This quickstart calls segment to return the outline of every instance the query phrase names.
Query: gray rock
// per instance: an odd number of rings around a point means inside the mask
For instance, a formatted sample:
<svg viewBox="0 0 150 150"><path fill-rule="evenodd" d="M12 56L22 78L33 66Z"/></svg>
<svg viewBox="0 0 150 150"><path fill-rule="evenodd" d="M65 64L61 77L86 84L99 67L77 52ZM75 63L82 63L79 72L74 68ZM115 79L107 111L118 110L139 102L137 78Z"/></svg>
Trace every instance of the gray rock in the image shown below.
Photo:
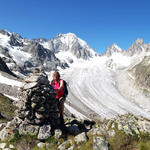
<svg viewBox="0 0 150 150"><path fill-rule="evenodd" d="M105 134L107 131L105 127L101 126L97 128L94 128L93 131L93 135L105 135Z"/></svg>
<svg viewBox="0 0 150 150"><path fill-rule="evenodd" d="M70 140L68 140L64 142L60 145L58 147L59 150L65 150L71 147L72 145L72 141Z"/></svg>
<svg viewBox="0 0 150 150"><path fill-rule="evenodd" d="M35 113L35 117L38 119L40 119L44 118L44 113L43 115L41 114Z"/></svg>
<svg viewBox="0 0 150 150"><path fill-rule="evenodd" d="M75 137L74 139L77 144L81 143L82 142L87 142L88 138L86 134L85 133L85 132L82 133L76 136Z"/></svg>
<svg viewBox="0 0 150 150"><path fill-rule="evenodd" d="M29 115L29 111L23 111L25 110L19 111L21 110L16 110L15 113L16 114L18 118L23 119Z"/></svg>
<svg viewBox="0 0 150 150"><path fill-rule="evenodd" d="M62 131L60 129L56 129L54 132L54 136L57 140L58 139L62 136Z"/></svg>
<svg viewBox="0 0 150 150"><path fill-rule="evenodd" d="M44 126L40 127L38 135L38 137L36 138L41 139L46 139L50 137L51 135L51 126L49 125L42 125Z"/></svg>
<svg viewBox="0 0 150 150"><path fill-rule="evenodd" d="M19 91L18 87L17 86L13 86L5 84L0 83L0 91L1 93L15 97L17 97L17 95ZM5 74L4 76L6 77ZM8 78L9 78L9 77L8 76Z"/></svg>
<svg viewBox="0 0 150 150"><path fill-rule="evenodd" d="M94 136L93 143L93 150L108 150L108 142L103 138L99 136L95 137Z"/></svg>
<svg viewBox="0 0 150 150"><path fill-rule="evenodd" d="M133 135L131 130L129 126L128 125L124 125L126 126L123 126L123 130L127 135L131 134L129 135Z"/></svg>
<svg viewBox="0 0 150 150"><path fill-rule="evenodd" d="M37 144L38 147L43 149L44 148L46 144L42 142L41 142Z"/></svg>
<svg viewBox="0 0 150 150"><path fill-rule="evenodd" d="M10 144L9 147L10 149L14 149L15 148L14 145Z"/></svg>
<svg viewBox="0 0 150 150"><path fill-rule="evenodd" d="M23 87L24 90L30 89L35 87L39 84L36 82L33 82L31 83L26 84L26 82Z"/></svg>
<svg viewBox="0 0 150 150"><path fill-rule="evenodd" d="M108 133L109 137L114 137L116 133L115 132L113 129L111 130L109 130Z"/></svg>
<svg viewBox="0 0 150 150"><path fill-rule="evenodd" d="M12 130L15 130L22 122L22 120L20 118L16 117L11 121L7 122L7 123L6 127Z"/></svg>
<svg viewBox="0 0 150 150"><path fill-rule="evenodd" d="M23 122L19 127L19 134L22 135L27 135L28 134L37 136L35 135L37 135L39 130L39 126L33 125Z"/></svg>
<svg viewBox="0 0 150 150"><path fill-rule="evenodd" d="M10 150L10 148L5 148L2 150Z"/></svg>
<svg viewBox="0 0 150 150"><path fill-rule="evenodd" d="M145 120L139 120L138 123L140 132L146 132L150 133L150 122Z"/></svg>
<svg viewBox="0 0 150 150"><path fill-rule="evenodd" d="M2 149L6 147L6 143L0 143L0 149Z"/></svg>
<svg viewBox="0 0 150 150"><path fill-rule="evenodd" d="M4 127L0 132L0 140L2 140L3 141L9 139L7 138L12 138L14 134L14 132L8 128Z"/></svg>
<svg viewBox="0 0 150 150"><path fill-rule="evenodd" d="M49 82L47 78L45 78L47 77L42 74L35 74L34 76L34 74L28 78L25 79L25 82L28 83L32 83L36 82L40 84L45 84L46 86Z"/></svg>
<svg viewBox="0 0 150 150"><path fill-rule="evenodd" d="M29 77L28 77L24 80L26 83L37 82L39 80L40 76L38 75L33 75Z"/></svg>
<svg viewBox="0 0 150 150"><path fill-rule="evenodd" d="M6 125L6 123L1 123L0 126L0 132Z"/></svg>
<svg viewBox="0 0 150 150"><path fill-rule="evenodd" d="M74 149L74 145L69 148L66 150L73 150Z"/></svg>

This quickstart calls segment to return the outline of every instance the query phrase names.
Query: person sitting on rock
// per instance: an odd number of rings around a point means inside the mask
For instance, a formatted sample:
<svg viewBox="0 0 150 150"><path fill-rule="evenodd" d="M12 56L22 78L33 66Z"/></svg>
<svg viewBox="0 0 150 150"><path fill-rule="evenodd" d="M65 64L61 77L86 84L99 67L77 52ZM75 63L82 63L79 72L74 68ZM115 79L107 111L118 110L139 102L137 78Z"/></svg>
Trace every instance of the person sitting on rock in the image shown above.
<svg viewBox="0 0 150 150"><path fill-rule="evenodd" d="M53 87L56 92L56 98L58 102L58 108L59 110L61 123L65 124L64 123L63 115L64 111L64 103L65 99L64 94L64 82L61 78L60 80L60 75L58 71L54 71L52 75L53 80L51 82L52 87Z"/></svg>

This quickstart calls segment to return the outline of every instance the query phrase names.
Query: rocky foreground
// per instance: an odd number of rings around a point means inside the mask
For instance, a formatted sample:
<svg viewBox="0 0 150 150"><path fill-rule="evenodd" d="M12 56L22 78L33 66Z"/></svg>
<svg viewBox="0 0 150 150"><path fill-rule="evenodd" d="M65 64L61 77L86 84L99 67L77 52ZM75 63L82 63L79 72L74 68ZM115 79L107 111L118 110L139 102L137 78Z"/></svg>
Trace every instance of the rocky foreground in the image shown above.
<svg viewBox="0 0 150 150"><path fill-rule="evenodd" d="M128 150L150 150L150 121L142 117L129 114L123 115L118 117L114 119L105 119L101 120L100 118L97 120L83 120L73 117L65 116L64 121L64 125L60 120L57 106L57 102L55 98L55 93L49 83L45 74L41 73L36 70L33 75L24 80L25 83L21 90L19 97L19 101L15 103L15 109L11 108L16 113L10 116L10 112L6 115L3 115L6 113L0 109L1 113L0 119L0 149L7 150L13 149L22 150L58 150L75 150L79 149L84 150ZM12 106L13 106L9 100L8 110ZM4 107L3 105L0 107Z"/></svg>
<svg viewBox="0 0 150 150"><path fill-rule="evenodd" d="M0 148L6 150L14 149L21 150L27 149L42 150L44 149L49 150L76 150L80 149L87 150L118 150L149 150L150 148L150 121L145 119L141 117L136 117L132 115L128 114L127 115L119 116L117 117L119 118L100 121L95 122L87 120L79 120L76 118L69 117L65 117L65 129L58 128L51 132L52 128L44 127L37 128L37 126L31 125L26 126L22 127L19 131L17 130L13 130L16 125L16 121L18 124L22 124L20 119L16 117L16 118L9 122L0 124L0 136L1 140L0 144Z"/></svg>

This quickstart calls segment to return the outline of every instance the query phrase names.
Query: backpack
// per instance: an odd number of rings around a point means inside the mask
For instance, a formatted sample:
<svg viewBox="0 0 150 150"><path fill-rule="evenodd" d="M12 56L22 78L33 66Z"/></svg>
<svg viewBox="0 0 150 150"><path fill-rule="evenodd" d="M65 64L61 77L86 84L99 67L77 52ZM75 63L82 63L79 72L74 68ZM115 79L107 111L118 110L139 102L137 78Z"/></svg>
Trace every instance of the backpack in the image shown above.
<svg viewBox="0 0 150 150"><path fill-rule="evenodd" d="M63 79L64 88L63 86L64 92L63 98L66 98L68 94L67 82L64 80ZM51 83L52 86L54 81L54 80L52 80ZM59 82L59 87L60 85L60 80Z"/></svg>

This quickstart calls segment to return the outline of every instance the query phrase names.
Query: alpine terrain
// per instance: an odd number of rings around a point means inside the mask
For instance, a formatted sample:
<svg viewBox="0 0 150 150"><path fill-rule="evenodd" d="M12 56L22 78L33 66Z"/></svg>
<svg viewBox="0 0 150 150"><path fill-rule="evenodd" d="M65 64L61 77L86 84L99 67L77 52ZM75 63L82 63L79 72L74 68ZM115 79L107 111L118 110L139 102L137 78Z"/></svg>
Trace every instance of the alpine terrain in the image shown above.
<svg viewBox="0 0 150 150"><path fill-rule="evenodd" d="M123 50L115 44L112 44L103 55L97 53L84 41L72 33L63 34L59 34L54 38L49 40L41 38L39 39L26 39L15 33L11 33L6 30L0 30L0 93L16 101L18 100L17 95L20 87L22 87L22 80L31 74L34 69L38 67L41 71L45 71L51 81L51 72L56 69L61 73L62 78L66 80L68 84L69 93L65 105L66 112L70 114L70 113L79 118L95 119L99 117L103 119L114 118L120 115L131 113L131 114L143 116L145 118L150 119L150 48L150 44L145 44L142 39L137 39L127 50Z"/></svg>

